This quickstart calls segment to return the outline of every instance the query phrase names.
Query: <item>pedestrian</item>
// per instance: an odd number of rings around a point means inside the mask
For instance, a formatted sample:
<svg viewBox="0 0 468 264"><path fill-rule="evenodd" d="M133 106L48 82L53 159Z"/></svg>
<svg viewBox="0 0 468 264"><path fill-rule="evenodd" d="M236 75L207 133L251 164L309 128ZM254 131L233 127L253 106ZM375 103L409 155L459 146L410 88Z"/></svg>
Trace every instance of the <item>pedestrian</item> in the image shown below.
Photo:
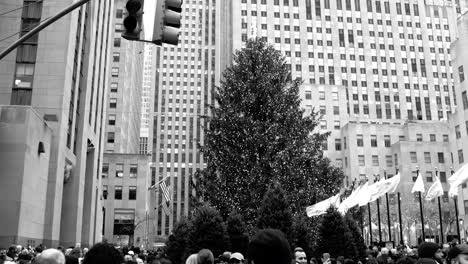
<svg viewBox="0 0 468 264"><path fill-rule="evenodd" d="M197 262L198 254L192 254L186 259L185 264L197 264Z"/></svg>
<svg viewBox="0 0 468 264"><path fill-rule="evenodd" d="M418 250L418 254L419 258L416 264L438 264L438 262L436 259L441 257L441 249L440 249L438 244L431 242L424 242L419 245Z"/></svg>
<svg viewBox="0 0 468 264"><path fill-rule="evenodd" d="M257 233L249 244L248 249L248 259L250 264L290 264L292 257L291 251L289 243L284 234L280 230L274 229L263 229Z"/></svg>
<svg viewBox="0 0 468 264"><path fill-rule="evenodd" d="M123 264L123 259L122 254L115 248L113 246L106 243L97 243L89 250L83 260L83 264Z"/></svg>
<svg viewBox="0 0 468 264"><path fill-rule="evenodd" d="M296 247L294 250L295 263L298 264L307 264L307 257L305 251L300 247Z"/></svg>
<svg viewBox="0 0 468 264"><path fill-rule="evenodd" d="M207 249L203 249L198 252L197 263L200 264L214 264L214 257L211 251L212 250Z"/></svg>
<svg viewBox="0 0 468 264"><path fill-rule="evenodd" d="M65 264L65 258L64 254L60 251L56 249L50 248L52 249L47 249L43 251L37 256L36 261L37 264Z"/></svg>
<svg viewBox="0 0 468 264"><path fill-rule="evenodd" d="M232 264L242 264L244 261L244 257L241 253L237 252L236 252L231 255L229 263L230 262Z"/></svg>

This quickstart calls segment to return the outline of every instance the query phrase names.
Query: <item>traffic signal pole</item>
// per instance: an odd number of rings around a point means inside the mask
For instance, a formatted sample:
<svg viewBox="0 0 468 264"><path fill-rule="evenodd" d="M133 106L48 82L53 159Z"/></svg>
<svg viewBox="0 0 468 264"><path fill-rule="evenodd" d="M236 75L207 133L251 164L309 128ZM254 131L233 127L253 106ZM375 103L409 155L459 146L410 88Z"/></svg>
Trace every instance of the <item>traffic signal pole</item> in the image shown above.
<svg viewBox="0 0 468 264"><path fill-rule="evenodd" d="M81 0L76 2L70 6L64 9L60 12L54 16L46 20L42 23L37 26L26 34L20 38L0 53L0 60L2 59L21 44L35 34L41 31L48 26L64 16L68 14L75 9L89 2L91 0Z"/></svg>

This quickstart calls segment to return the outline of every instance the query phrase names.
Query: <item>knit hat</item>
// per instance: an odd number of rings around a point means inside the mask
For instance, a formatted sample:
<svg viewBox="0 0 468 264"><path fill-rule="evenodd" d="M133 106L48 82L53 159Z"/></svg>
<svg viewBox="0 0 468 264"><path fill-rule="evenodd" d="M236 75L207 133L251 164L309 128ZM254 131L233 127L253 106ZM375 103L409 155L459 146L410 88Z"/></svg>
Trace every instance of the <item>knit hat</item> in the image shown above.
<svg viewBox="0 0 468 264"><path fill-rule="evenodd" d="M418 248L418 252L419 258L433 258L435 253L439 250L439 245L435 243L431 242L424 242L420 244Z"/></svg>

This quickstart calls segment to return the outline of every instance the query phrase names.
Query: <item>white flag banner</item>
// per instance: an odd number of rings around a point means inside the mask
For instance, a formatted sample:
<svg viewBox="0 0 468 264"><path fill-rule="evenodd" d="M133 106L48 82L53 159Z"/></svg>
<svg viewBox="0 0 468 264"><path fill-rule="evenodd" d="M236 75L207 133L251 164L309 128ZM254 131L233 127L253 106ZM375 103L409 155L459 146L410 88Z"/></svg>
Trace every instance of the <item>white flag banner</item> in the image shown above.
<svg viewBox="0 0 468 264"><path fill-rule="evenodd" d="M339 205L338 210L342 215L345 215L348 210L358 204L358 200L356 198L359 194L362 188L362 186L360 186L355 190Z"/></svg>
<svg viewBox="0 0 468 264"><path fill-rule="evenodd" d="M366 182L362 187L360 192L357 198L358 199L358 203L360 207L365 205L369 203L374 187L371 186L373 185L369 185L369 182Z"/></svg>
<svg viewBox="0 0 468 264"><path fill-rule="evenodd" d="M325 214L328 209L332 206L338 207L339 205L340 195L338 192L338 194L320 202L313 205L309 206L306 208L306 212L308 217L317 216L324 214Z"/></svg>
<svg viewBox="0 0 468 264"><path fill-rule="evenodd" d="M444 193L442 185L438 177L436 175L435 180L435 182L433 183L429 189L425 198L426 201L430 201L437 197L439 197L443 195Z"/></svg>
<svg viewBox="0 0 468 264"><path fill-rule="evenodd" d="M425 191L424 183L422 177L420 173L418 172L417 178L415 183L412 188L411 193L418 192L424 193Z"/></svg>
<svg viewBox="0 0 468 264"><path fill-rule="evenodd" d="M458 186L468 180L468 162L459 169L449 178L448 177L448 182L450 186L449 193L450 198L454 198L453 197L458 195Z"/></svg>

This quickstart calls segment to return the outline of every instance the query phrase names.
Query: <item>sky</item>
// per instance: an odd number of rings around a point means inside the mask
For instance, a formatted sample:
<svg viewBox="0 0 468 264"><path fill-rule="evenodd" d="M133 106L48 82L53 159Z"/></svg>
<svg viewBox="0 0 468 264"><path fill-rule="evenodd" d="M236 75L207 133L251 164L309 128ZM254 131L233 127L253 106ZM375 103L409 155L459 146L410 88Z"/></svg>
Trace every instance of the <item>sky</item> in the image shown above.
<svg viewBox="0 0 468 264"><path fill-rule="evenodd" d="M153 29L154 19L155 14L156 2L162 0L145 0L144 5L144 9L143 22L145 34L145 40L152 40Z"/></svg>

